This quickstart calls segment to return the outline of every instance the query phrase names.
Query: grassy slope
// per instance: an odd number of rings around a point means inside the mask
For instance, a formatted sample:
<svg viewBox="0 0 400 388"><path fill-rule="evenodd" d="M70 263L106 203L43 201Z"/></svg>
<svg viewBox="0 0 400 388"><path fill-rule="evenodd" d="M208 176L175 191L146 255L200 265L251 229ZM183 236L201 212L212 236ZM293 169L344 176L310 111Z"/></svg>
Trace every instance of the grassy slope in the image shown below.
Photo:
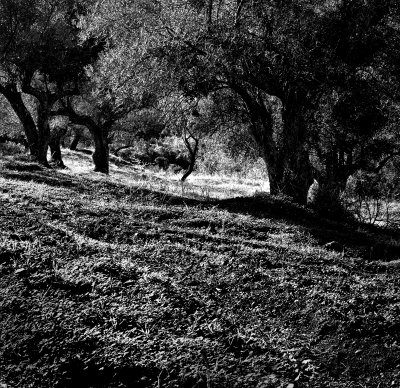
<svg viewBox="0 0 400 388"><path fill-rule="evenodd" d="M229 200L205 201L170 196L125 178L127 170L118 170L111 179L89 172L90 167L85 157L71 153L67 162L74 169L64 172L42 170L30 164L0 157L0 387L258 387L361 387L400 387L400 281L397 267L381 265L354 257L398 259L398 241L394 235L365 232L340 225L321 221L304 210L279 200L263 196ZM346 245L343 252L328 250L322 244L334 239ZM137 181L145 176L140 171Z"/></svg>

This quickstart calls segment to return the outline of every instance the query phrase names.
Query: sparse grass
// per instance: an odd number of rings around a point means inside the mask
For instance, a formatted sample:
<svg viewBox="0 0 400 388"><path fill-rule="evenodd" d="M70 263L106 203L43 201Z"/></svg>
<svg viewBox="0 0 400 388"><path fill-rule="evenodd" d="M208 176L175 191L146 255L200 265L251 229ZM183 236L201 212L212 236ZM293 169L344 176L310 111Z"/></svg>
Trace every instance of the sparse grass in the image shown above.
<svg viewBox="0 0 400 388"><path fill-rule="evenodd" d="M126 186L131 187L133 191L140 189L144 189L161 192L170 195L178 195L186 198L203 199L219 199L230 198L238 196L251 196L257 192L268 191L269 187L267 182L262 179L238 178L193 173L183 184L180 180L182 173L177 174L167 171L136 166L117 166L112 163L110 169L110 175L105 179L109 182ZM61 171L66 174L92 180L103 181L104 175L92 173L91 156L74 152L68 150L64 150L65 157L67 158L68 169Z"/></svg>
<svg viewBox="0 0 400 388"><path fill-rule="evenodd" d="M230 199L238 194L238 186L231 187L229 182L216 182L229 188L219 189L209 179L210 193L199 200L201 176L192 180L193 191L181 197L179 187L167 184L169 177L147 171L113 167L109 178L91 171L89 156L71 152L65 157L69 169L60 171L36 169L26 161L0 158L0 387L91 387L236 388L321 387L400 387L400 280L398 267L371 261L371 248L376 248L377 261L399 259L400 243L397 235L389 231L357 230L357 226L336 224L319 219L313 214L284 200L263 195ZM325 248L324 243L334 239L344 245L338 252ZM259 188L247 185L251 194Z"/></svg>

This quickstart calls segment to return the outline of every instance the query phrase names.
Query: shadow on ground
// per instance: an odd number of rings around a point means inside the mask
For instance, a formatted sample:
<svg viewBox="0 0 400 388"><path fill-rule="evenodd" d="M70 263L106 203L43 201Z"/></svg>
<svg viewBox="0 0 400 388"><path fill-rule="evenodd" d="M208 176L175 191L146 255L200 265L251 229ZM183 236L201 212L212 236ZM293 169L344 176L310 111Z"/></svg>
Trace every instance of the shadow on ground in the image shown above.
<svg viewBox="0 0 400 388"><path fill-rule="evenodd" d="M361 225L356 222L337 222L322 218L309 209L295 204L287 200L266 195L268 194L220 200L198 199L188 198L175 195L167 195L163 192L143 188L129 187L123 184L105 180L100 181L86 180L81 177L72 177L56 170L43 168L34 163L14 160L13 162L5 163L2 174L3 178L30 182L43 183L53 187L61 187L81 193L91 186L95 189L100 186L110 191L117 199L128 195L130 200L149 197L154 201L164 203L168 205L180 205L207 208L215 207L234 213L250 215L259 219L272 219L296 226L300 226L315 239L321 246L334 241L338 244L331 244L331 249L341 252L346 256L355 257L360 257L366 260L377 260L388 261L400 258L400 244L397 231L373 226Z"/></svg>
<svg viewBox="0 0 400 388"><path fill-rule="evenodd" d="M223 209L236 213L247 214L257 218L271 218L282 221L289 224L300 226L313 237L317 240L320 245L328 244L335 241L338 244L331 244L333 250L341 251L347 256L353 256L360 257L367 260L377 260L388 261L400 258L400 248L399 233L395 230L382 228L371 225L362 225L356 221L340 222L322 218L312 210L306 208L284 200L266 194L257 196L241 198L236 198L219 201L218 206Z"/></svg>

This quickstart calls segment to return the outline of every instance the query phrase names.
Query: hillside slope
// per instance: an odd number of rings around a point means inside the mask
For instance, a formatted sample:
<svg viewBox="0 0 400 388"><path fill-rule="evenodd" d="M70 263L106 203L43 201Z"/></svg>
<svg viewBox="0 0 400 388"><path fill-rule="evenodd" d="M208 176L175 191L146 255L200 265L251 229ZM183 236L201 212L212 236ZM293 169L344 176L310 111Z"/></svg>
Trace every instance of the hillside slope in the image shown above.
<svg viewBox="0 0 400 388"><path fill-rule="evenodd" d="M197 200L168 195L124 180L122 172L117 180L89 172L89 166L65 172L42 169L34 164L3 157L0 161L0 387L185 387L189 388L256 387L400 387L400 278L397 266L369 260L378 239L390 243L390 249L382 248L374 259L398 259L399 239L389 233L381 235L319 220L305 210L278 199L263 196L223 200ZM323 244L335 238L344 248L336 252Z"/></svg>

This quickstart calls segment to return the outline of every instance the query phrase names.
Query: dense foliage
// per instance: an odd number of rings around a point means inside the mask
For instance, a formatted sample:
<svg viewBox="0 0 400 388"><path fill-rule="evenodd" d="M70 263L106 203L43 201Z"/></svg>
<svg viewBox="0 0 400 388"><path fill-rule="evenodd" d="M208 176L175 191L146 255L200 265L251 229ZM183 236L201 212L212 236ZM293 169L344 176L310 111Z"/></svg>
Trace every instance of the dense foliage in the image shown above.
<svg viewBox="0 0 400 388"><path fill-rule="evenodd" d="M378 170L398 154L399 134L396 126L398 111L399 8L396 1L303 1L253 3L227 1L189 2L166 0L158 2L103 1L99 3L74 0L52 2L33 0L28 4L3 0L0 19L2 83L0 89L22 122L32 154L45 164L47 147L50 141L49 116L63 113L73 124L86 126L93 137L95 149L93 157L96 170L108 173L109 145L120 130L128 135L136 117L143 117L143 110L148 112L159 122L132 132L152 131L156 127L182 135L190 156L190 171L194 168L201 137L208 132L246 131L266 163L271 193L289 195L300 203L305 203L309 186L317 178L321 192L320 202L337 203L348 178L359 170ZM205 103L209 106L200 112L201 131L193 130L192 110ZM32 115L23 100L23 92L34 96L36 114ZM54 136L54 151L60 159L59 136ZM114 148L131 145L133 137L129 136Z"/></svg>

